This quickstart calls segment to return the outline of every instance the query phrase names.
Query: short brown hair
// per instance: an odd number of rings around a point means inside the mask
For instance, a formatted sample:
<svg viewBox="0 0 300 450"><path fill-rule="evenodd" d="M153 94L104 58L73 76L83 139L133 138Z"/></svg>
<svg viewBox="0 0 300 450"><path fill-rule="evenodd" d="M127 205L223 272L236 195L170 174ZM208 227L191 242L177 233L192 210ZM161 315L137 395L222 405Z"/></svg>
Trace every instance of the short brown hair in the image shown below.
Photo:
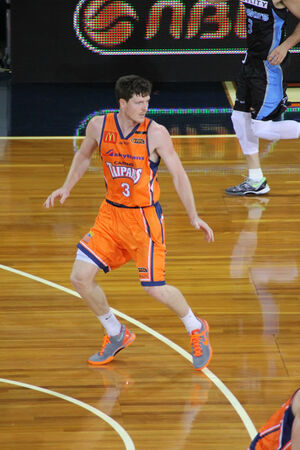
<svg viewBox="0 0 300 450"><path fill-rule="evenodd" d="M128 76L123 76L118 79L115 85L115 95L118 102L121 98L127 101L135 95L140 95L144 97L151 94L152 85L150 81L146 79L136 75L126 75Z"/></svg>

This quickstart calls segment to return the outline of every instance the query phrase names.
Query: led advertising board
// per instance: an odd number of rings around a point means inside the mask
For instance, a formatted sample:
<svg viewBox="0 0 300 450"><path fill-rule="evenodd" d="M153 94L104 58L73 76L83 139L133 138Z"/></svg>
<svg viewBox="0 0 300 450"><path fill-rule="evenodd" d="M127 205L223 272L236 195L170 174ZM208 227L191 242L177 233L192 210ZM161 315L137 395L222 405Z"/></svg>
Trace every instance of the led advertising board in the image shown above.
<svg viewBox="0 0 300 450"><path fill-rule="evenodd" d="M13 73L15 80L32 81L111 81L125 73L139 73L150 78L154 81L189 81L234 79L246 48L246 27L248 23L243 4L237 0L213 4L203 0L63 0L33 0L24 2L12 2L12 11ZM294 61L294 79L299 75L300 47L292 49ZM291 18L289 29L293 28L295 21Z"/></svg>

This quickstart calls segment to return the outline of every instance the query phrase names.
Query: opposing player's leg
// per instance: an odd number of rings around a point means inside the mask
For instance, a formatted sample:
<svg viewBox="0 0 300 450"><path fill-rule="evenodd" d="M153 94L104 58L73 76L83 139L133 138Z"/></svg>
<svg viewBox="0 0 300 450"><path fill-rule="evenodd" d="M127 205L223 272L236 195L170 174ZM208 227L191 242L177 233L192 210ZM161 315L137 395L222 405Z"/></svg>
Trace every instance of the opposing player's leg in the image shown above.
<svg viewBox="0 0 300 450"><path fill-rule="evenodd" d="M300 123L296 121L288 120L279 121L267 120L262 120L252 119L252 128L253 132L257 137L272 141L276 140L285 139L298 139L300 136Z"/></svg>
<svg viewBox="0 0 300 450"><path fill-rule="evenodd" d="M252 129L256 137L272 141L283 139L298 139L300 134L300 122L289 120L281 120L281 116L287 107L286 82L284 81L287 75L287 64L286 60L282 65L272 65L265 61L263 63L260 87L254 86L255 91L261 90L261 85L265 84L264 95L261 96L262 92L258 92L254 97L252 119Z"/></svg>
<svg viewBox="0 0 300 450"><path fill-rule="evenodd" d="M259 138L253 133L252 124L251 113L237 110L234 110L231 117L234 129L242 149L243 153L246 157L249 174L247 179L240 184L230 187L225 190L226 194L240 196L248 194L252 194L259 195L267 193L270 189L261 169L259 155ZM238 108L240 102L236 102Z"/></svg>
<svg viewBox="0 0 300 450"><path fill-rule="evenodd" d="M236 99L233 112L231 117L234 130L239 141L242 151L246 158L248 169L248 178L238 185L230 187L225 190L226 194L240 196L248 194L265 194L270 190L265 179L261 168L259 156L259 138L253 133L251 118L251 108L253 100L252 92L253 88L253 84L252 79L253 75L256 71L251 62L247 62L242 67L237 80L237 86ZM260 88L264 89L264 83L259 83Z"/></svg>
<svg viewBox="0 0 300 450"><path fill-rule="evenodd" d="M297 139L300 135L300 123L293 121L283 121L279 120L283 111L286 109L287 100L286 91L286 84L284 80L286 73L286 63L274 66L265 61L256 60L247 62L241 72L237 81L237 96L234 109L232 116L232 122L243 152L246 158L249 172L248 178L239 185L226 189L226 193L232 195L240 195L253 194L257 195L266 194L270 189L261 169L258 151L258 147L259 138L275 141L281 139Z"/></svg>

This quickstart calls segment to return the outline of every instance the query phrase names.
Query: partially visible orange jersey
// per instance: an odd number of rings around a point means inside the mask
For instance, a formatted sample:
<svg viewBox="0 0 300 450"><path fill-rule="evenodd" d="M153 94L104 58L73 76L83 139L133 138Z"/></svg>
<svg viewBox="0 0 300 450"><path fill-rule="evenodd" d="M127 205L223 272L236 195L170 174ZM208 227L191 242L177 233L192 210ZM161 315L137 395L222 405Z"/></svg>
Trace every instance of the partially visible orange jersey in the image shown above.
<svg viewBox="0 0 300 450"><path fill-rule="evenodd" d="M259 432L252 442L248 450L284 450L291 449L291 436L294 417L291 407L292 400L297 391L290 397L290 399L282 405L260 429Z"/></svg>
<svg viewBox="0 0 300 450"><path fill-rule="evenodd" d="M154 204L159 200L160 194L160 190L157 178L157 171L160 160L155 163L149 160L148 137L148 132L151 120L146 117L142 123L137 125L127 136L123 136L117 117L117 113L110 113L105 116L99 145L107 191L106 194L106 200L120 206L131 207L146 207Z"/></svg>

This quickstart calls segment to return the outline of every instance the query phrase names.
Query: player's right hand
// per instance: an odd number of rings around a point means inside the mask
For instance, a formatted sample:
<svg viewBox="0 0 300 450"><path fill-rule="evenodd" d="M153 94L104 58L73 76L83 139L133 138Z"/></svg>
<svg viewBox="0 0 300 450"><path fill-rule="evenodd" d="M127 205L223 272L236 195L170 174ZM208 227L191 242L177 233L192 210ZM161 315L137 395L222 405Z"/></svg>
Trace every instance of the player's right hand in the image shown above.
<svg viewBox="0 0 300 450"><path fill-rule="evenodd" d="M288 50L283 41L283 43L282 44L274 48L272 52L269 54L267 59L270 64L272 65L276 65L281 64L285 57L286 57Z"/></svg>
<svg viewBox="0 0 300 450"><path fill-rule="evenodd" d="M214 235L213 231L208 224L204 221L197 215L191 219L191 223L193 227L197 230L201 230L204 231L206 241L209 242L214 242Z"/></svg>
<svg viewBox="0 0 300 450"><path fill-rule="evenodd" d="M68 196L69 196L69 191L68 191L64 188L59 188L51 193L46 200L43 205L45 208L54 207L54 205L56 198L60 198L60 203L63 204Z"/></svg>

